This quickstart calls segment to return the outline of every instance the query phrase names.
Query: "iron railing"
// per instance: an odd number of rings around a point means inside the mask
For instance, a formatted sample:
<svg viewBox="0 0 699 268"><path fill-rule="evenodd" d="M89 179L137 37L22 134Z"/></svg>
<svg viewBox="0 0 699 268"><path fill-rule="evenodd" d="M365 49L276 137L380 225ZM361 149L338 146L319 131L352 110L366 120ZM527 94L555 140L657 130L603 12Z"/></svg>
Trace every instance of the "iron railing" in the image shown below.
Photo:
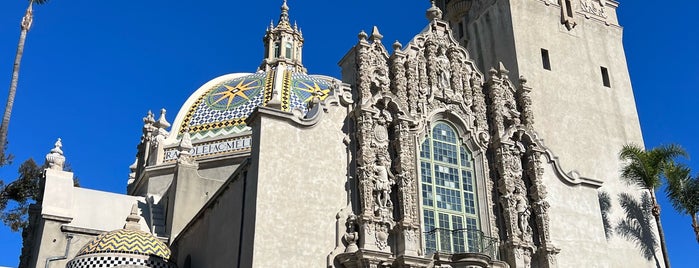
<svg viewBox="0 0 699 268"><path fill-rule="evenodd" d="M499 239L487 236L481 230L467 229L458 229L452 230L448 229L436 228L431 231L424 233L425 239L426 253L429 254L436 252L452 254L465 253L477 253L484 254L490 257L494 260L499 260Z"/></svg>

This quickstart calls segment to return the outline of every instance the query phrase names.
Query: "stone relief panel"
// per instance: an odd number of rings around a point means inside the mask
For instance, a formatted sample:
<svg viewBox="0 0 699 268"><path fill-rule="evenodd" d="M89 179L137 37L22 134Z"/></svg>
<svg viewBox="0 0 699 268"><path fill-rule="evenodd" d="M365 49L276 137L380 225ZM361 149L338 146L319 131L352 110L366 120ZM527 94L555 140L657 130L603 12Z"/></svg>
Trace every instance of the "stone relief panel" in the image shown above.
<svg viewBox="0 0 699 268"><path fill-rule="evenodd" d="M604 5L605 5L605 0L579 0L579 6L581 11L587 14L586 16L590 15L599 17L605 19L607 18Z"/></svg>

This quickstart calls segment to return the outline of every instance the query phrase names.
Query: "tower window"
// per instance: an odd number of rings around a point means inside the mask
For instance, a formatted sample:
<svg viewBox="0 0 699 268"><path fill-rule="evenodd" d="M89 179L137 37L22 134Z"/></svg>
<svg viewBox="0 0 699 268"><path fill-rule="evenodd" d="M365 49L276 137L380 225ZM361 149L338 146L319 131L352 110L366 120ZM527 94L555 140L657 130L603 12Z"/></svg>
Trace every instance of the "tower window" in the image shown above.
<svg viewBox="0 0 699 268"><path fill-rule="evenodd" d="M425 140L422 144L420 153L422 210L426 254L434 252L471 252L478 246L479 218L478 212L473 160L471 153L461 142L454 128L444 122L437 122L432 130L432 135Z"/></svg>
<svg viewBox="0 0 699 268"><path fill-rule="evenodd" d="M551 70L551 68L549 56L548 50L542 48L541 50L541 54L542 60L543 68L547 70Z"/></svg>
<svg viewBox="0 0 699 268"><path fill-rule="evenodd" d="M601 72L603 85L606 87L611 87L610 79L609 75L608 70L606 67L602 67L601 65Z"/></svg>
<svg viewBox="0 0 699 268"><path fill-rule="evenodd" d="M566 12L567 16L572 18L573 17L573 13L571 1L569 0L565 0Z"/></svg>
<svg viewBox="0 0 699 268"><path fill-rule="evenodd" d="M292 45L290 43L286 43L285 46L285 58L291 59L292 53Z"/></svg>
<svg viewBox="0 0 699 268"><path fill-rule="evenodd" d="M274 57L277 58L280 56L280 45L279 43L275 43L274 46Z"/></svg>

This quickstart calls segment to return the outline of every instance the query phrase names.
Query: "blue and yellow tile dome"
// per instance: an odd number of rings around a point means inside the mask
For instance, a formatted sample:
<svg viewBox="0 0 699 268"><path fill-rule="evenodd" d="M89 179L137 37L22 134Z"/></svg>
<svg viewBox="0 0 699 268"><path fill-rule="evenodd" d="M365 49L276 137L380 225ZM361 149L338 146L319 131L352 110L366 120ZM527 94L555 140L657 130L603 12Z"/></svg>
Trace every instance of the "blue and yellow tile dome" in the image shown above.
<svg viewBox="0 0 699 268"><path fill-rule="evenodd" d="M331 80L321 76L308 75L290 68L280 68L249 74L230 74L219 77L205 84L191 96L180 111L174 124L173 129L179 136L188 130L193 140L240 132L248 129L244 122L257 106L266 106L270 103L276 101L281 105L281 110L289 112L297 109L304 114L308 111L308 104L315 96L324 101L331 93Z"/></svg>
<svg viewBox="0 0 699 268"><path fill-rule="evenodd" d="M91 254L104 253L120 253L159 257L166 260L170 258L171 252L166 245L151 234L140 230L124 229L114 230L100 235L82 247L75 257Z"/></svg>

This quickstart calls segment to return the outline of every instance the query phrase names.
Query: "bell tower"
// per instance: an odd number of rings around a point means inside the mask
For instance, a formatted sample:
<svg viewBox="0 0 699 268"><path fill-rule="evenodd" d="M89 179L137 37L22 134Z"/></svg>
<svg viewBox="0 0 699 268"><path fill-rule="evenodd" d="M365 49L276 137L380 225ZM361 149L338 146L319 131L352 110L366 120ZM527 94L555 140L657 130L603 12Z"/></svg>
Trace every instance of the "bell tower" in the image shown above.
<svg viewBox="0 0 699 268"><path fill-rule="evenodd" d="M623 30L617 18L618 0L438 0L437 4L444 12L444 18L449 21L455 39L468 50L472 59L481 70L499 69L500 63L509 70L509 77L517 84L525 82L532 89L530 95L534 130L556 156L565 172L577 176L595 179L604 182L598 192L604 192L615 198L621 193L639 193L619 180L620 163L617 152L627 143L644 144L622 42ZM579 252L561 251L558 259L569 263L560 263L558 267L579 267L588 265L573 262L578 256L599 256L598 262L614 266L646 267L652 264L637 253L632 242L614 237L608 239L589 236L586 241L596 240L599 244L589 249L580 248ZM574 214L584 210L572 206L566 206L564 189L549 185L550 210ZM587 234L573 234L563 232L552 234L551 239L562 248L576 248L575 241L582 240ZM614 199L610 217L624 217L623 211ZM554 226L566 219L551 218L552 230L569 226ZM595 253L596 248L615 254ZM663 254L656 252L659 259Z"/></svg>
<svg viewBox="0 0 699 268"><path fill-rule="evenodd" d="M289 17L289 8L286 0L284 0L281 9L279 20L276 26L271 22L266 31L263 41L265 46L264 59L258 70L268 71L279 66L281 64L292 68L296 71L306 73L306 69L302 64L302 49L304 41L301 31L296 24L291 25Z"/></svg>

